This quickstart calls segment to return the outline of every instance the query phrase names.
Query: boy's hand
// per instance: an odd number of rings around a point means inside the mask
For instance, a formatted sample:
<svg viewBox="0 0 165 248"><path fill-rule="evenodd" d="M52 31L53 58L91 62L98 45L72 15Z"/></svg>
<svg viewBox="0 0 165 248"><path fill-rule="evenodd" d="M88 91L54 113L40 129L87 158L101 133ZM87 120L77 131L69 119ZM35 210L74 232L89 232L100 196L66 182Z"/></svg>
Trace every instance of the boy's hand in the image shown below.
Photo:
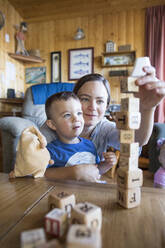
<svg viewBox="0 0 165 248"><path fill-rule="evenodd" d="M113 167L117 162L117 158L115 153L113 152L104 152L103 154L105 161L105 163L109 165L109 169Z"/></svg>
<svg viewBox="0 0 165 248"><path fill-rule="evenodd" d="M97 165L91 164L82 164L80 165L76 165L74 166L75 178L77 180L81 180L89 182L97 182L100 178L99 169L98 171Z"/></svg>

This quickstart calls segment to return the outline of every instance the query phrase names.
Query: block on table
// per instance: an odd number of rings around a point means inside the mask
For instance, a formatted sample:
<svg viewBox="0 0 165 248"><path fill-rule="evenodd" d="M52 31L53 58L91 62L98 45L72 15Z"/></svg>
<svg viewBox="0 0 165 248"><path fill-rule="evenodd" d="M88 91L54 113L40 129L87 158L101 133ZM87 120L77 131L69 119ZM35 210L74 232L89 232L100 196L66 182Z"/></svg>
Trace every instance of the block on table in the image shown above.
<svg viewBox="0 0 165 248"><path fill-rule="evenodd" d="M88 202L83 202L85 203L79 203L74 206L71 213L71 223L74 224L84 224L88 226L89 227L95 228L99 230L101 230L102 222L102 213L101 208L93 204Z"/></svg>
<svg viewBox="0 0 165 248"><path fill-rule="evenodd" d="M68 225L68 221L67 214L64 210L56 208L53 209L53 210L48 213L45 217L45 231L50 234L54 235L56 237L62 237L66 230Z"/></svg>
<svg viewBox="0 0 165 248"><path fill-rule="evenodd" d="M126 130L133 129L139 129L141 120L141 113L139 112L117 112L116 115L116 125L118 129L122 129Z"/></svg>
<svg viewBox="0 0 165 248"><path fill-rule="evenodd" d="M138 164L139 160L138 153L136 156L132 156L130 157L124 156L120 154L119 163L119 167L124 167L128 170L134 170L138 169Z"/></svg>
<svg viewBox="0 0 165 248"><path fill-rule="evenodd" d="M45 233L43 228L37 228L39 229L34 229L26 231L23 231L21 234L21 248L32 248L38 246L36 245L40 245L46 242L46 240Z"/></svg>
<svg viewBox="0 0 165 248"><path fill-rule="evenodd" d="M65 192L56 193L54 192L50 194L48 200L48 205L50 210L54 208L60 208L64 210L68 213L70 213L72 208L73 208L74 205L75 207L76 202L75 195L73 194L69 194Z"/></svg>
<svg viewBox="0 0 165 248"><path fill-rule="evenodd" d="M100 232L96 229L94 229L85 225L84 225L75 224L70 226L67 236L67 248L101 248L101 236Z"/></svg>
<svg viewBox="0 0 165 248"><path fill-rule="evenodd" d="M134 143L135 137L135 130L122 130L121 128L120 133L120 143L126 143L127 144Z"/></svg>
<svg viewBox="0 0 165 248"><path fill-rule="evenodd" d="M117 202L122 206L125 208L133 208L138 206L139 204L140 206L141 198L141 188L139 187L134 188L130 189L124 189L120 187L118 187L117 190Z"/></svg>
<svg viewBox="0 0 165 248"><path fill-rule="evenodd" d="M118 168L117 173L117 183L119 187L126 188L126 189L130 188L141 187L143 183L143 174L142 170L138 168L138 169L130 171L128 171L126 167L120 167L122 168Z"/></svg>
<svg viewBox="0 0 165 248"><path fill-rule="evenodd" d="M121 111L132 112L139 112L140 99L135 97L125 97L127 98L122 98L121 101L121 105L120 109Z"/></svg>
<svg viewBox="0 0 165 248"><path fill-rule="evenodd" d="M121 93L133 92L137 92L139 91L139 87L135 84L135 82L137 79L137 77L123 77L120 82L120 87Z"/></svg>
<svg viewBox="0 0 165 248"><path fill-rule="evenodd" d="M137 142L135 142L130 144L122 143L120 145L120 154L126 156L130 157L136 155L138 156L139 152L139 143Z"/></svg>

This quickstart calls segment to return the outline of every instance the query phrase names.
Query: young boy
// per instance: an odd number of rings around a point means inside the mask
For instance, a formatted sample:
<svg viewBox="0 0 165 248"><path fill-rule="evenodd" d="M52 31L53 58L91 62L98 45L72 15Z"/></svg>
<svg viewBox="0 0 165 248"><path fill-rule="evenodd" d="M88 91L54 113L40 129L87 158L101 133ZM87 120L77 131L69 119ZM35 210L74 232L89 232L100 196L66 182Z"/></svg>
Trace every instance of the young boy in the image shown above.
<svg viewBox="0 0 165 248"><path fill-rule="evenodd" d="M72 179L90 181L98 181L100 178L99 169L97 168L100 161L95 148L94 144L89 140L79 137L84 127L84 122L81 104L78 97L72 92L60 92L49 97L46 102L45 107L47 118L47 124L51 129L55 130L58 138L47 145L47 149L49 150L51 158L55 163L52 165L48 165L45 174L45 176L49 178L60 179Z"/></svg>

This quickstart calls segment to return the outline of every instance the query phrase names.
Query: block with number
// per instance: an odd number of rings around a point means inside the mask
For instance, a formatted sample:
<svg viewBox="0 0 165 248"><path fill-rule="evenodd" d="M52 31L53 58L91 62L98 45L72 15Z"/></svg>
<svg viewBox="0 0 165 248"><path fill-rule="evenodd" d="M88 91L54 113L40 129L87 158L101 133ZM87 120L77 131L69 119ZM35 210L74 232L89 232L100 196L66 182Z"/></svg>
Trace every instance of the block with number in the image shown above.
<svg viewBox="0 0 165 248"><path fill-rule="evenodd" d="M62 237L66 230L68 226L68 221L67 214L64 210L56 208L53 209L53 210L48 213L45 217L45 231L50 234L54 235L56 237Z"/></svg>
<svg viewBox="0 0 165 248"><path fill-rule="evenodd" d="M120 143L126 143L127 144L134 143L135 137L135 131L133 130L120 130Z"/></svg>
<svg viewBox="0 0 165 248"><path fill-rule="evenodd" d="M60 208L64 210L68 213L70 213L72 208L74 207L76 202L75 197L75 195L73 194L69 194L65 192L56 193L54 192L49 195L48 203L49 207L50 210L54 208Z"/></svg>
<svg viewBox="0 0 165 248"><path fill-rule="evenodd" d="M137 77L124 77L121 79L120 86L121 93L133 92L137 92L139 91L139 87L135 84L135 82L137 79Z"/></svg>
<svg viewBox="0 0 165 248"><path fill-rule="evenodd" d="M116 125L118 129L122 129L126 130L133 129L139 129L141 120L141 113L139 112L116 112Z"/></svg>
<svg viewBox="0 0 165 248"><path fill-rule="evenodd" d="M117 202L122 206L126 208L133 208L139 205L140 205L141 199L141 191L140 187L133 188L129 189L124 189L118 186L117 191Z"/></svg>
<svg viewBox="0 0 165 248"><path fill-rule="evenodd" d="M130 157L136 155L140 154L139 153L139 143L137 142L129 144L121 143L120 146L120 154L126 156Z"/></svg>
<svg viewBox="0 0 165 248"><path fill-rule="evenodd" d="M132 112L139 112L139 107L140 103L139 98L133 97L129 97L125 98L122 98L121 101L121 105L120 109L121 111Z"/></svg>
<svg viewBox="0 0 165 248"><path fill-rule="evenodd" d="M21 248L32 248L45 243L46 241L45 233L43 228L40 228L36 229L25 231L21 233ZM11 245L12 247L12 244Z"/></svg>
<svg viewBox="0 0 165 248"><path fill-rule="evenodd" d="M119 167L126 167L127 170L134 170L138 169L138 159L139 161L138 153L136 156L132 156L130 157L124 156L120 154L119 163Z"/></svg>
<svg viewBox="0 0 165 248"><path fill-rule="evenodd" d="M101 208L93 204L88 202L83 202L85 203L79 203L74 206L71 213L71 223L74 224L84 224L88 226L89 227L95 228L99 230L101 229L102 223L102 213Z"/></svg>
<svg viewBox="0 0 165 248"><path fill-rule="evenodd" d="M117 173L117 183L119 187L126 188L126 189L130 188L141 187L143 183L143 175L142 170L138 168L138 169L130 171L128 171L126 167L120 167L122 168L118 168Z"/></svg>
<svg viewBox="0 0 165 248"><path fill-rule="evenodd" d="M85 225L81 225L75 224L76 225L71 225L67 235L67 248L101 248L101 236L100 232L96 229L94 229Z"/></svg>

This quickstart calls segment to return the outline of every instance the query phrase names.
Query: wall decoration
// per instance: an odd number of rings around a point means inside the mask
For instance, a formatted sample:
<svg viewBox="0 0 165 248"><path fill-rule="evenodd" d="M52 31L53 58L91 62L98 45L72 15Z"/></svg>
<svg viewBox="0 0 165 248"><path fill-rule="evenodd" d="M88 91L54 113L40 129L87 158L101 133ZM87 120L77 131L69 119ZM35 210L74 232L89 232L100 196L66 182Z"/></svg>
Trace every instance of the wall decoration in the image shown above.
<svg viewBox="0 0 165 248"><path fill-rule="evenodd" d="M25 71L25 83L39 83L37 84L42 83L46 83L46 67L33 67L31 68L26 68Z"/></svg>
<svg viewBox="0 0 165 248"><path fill-rule="evenodd" d="M122 51L124 52L119 51L121 52L104 53L102 56L102 66L105 67L112 67L129 66L133 66L134 64L134 63L136 56L136 52L134 51L128 51L126 52Z"/></svg>
<svg viewBox="0 0 165 248"><path fill-rule="evenodd" d="M106 50L107 54L109 52L114 52L116 49L116 43L112 41L107 41L106 44Z"/></svg>
<svg viewBox="0 0 165 248"><path fill-rule="evenodd" d="M94 50L93 46L88 48L70 49L69 52L69 58L68 79L71 80L76 80L83 76L87 74L93 73L93 66L94 54Z"/></svg>
<svg viewBox="0 0 165 248"><path fill-rule="evenodd" d="M59 51L57 52L52 52L51 55L51 82L61 82L61 52Z"/></svg>

